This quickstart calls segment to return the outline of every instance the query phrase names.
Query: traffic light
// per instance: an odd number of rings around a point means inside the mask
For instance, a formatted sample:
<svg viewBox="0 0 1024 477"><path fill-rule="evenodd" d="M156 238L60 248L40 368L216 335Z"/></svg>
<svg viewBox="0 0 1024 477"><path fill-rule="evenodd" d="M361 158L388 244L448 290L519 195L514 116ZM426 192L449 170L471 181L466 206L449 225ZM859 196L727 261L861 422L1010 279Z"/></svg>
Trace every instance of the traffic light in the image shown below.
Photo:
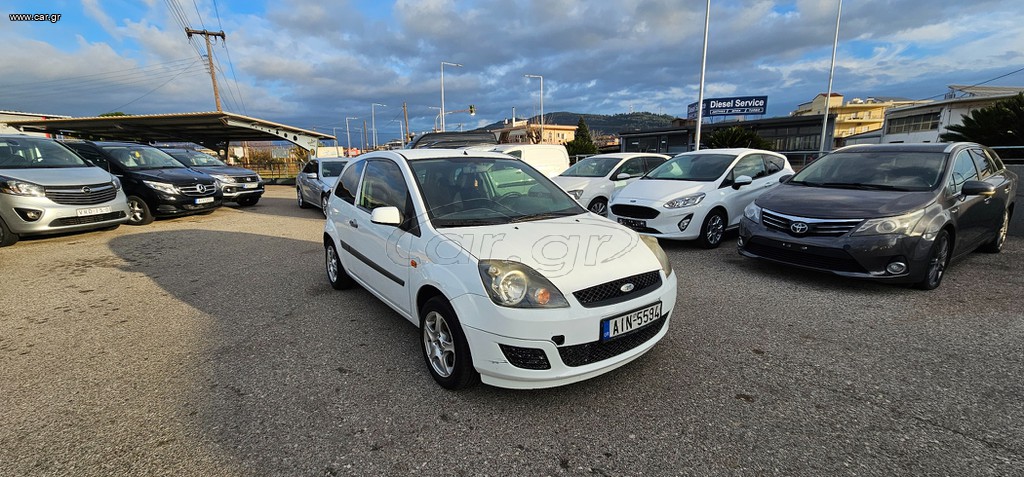
<svg viewBox="0 0 1024 477"><path fill-rule="evenodd" d="M475 105L471 105L473 104L469 105L469 111L470 115L474 115L476 114L476 110Z"/></svg>

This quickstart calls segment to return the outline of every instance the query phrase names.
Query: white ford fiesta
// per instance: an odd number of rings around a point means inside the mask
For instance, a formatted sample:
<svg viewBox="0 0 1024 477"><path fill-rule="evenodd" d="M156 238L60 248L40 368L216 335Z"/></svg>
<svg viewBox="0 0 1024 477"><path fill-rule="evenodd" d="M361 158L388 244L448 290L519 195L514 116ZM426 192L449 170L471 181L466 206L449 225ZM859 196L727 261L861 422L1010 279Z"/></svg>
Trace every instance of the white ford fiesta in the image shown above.
<svg viewBox="0 0 1024 477"><path fill-rule="evenodd" d="M696 240L704 248L715 248L720 244L725 231L738 226L745 207L766 191L778 184L781 177L795 173L784 155L769 151L737 148L733 149L707 149L680 154L651 171L637 181L626 186L613 199L609 208L609 218L644 234L661 238L681 240Z"/></svg>
<svg viewBox="0 0 1024 477"><path fill-rule="evenodd" d="M457 389L478 381L505 388L546 388L580 381L616 369L649 351L666 333L676 298L676 277L658 241L588 212L541 173L521 161L496 153L457 150L417 149L368 153L348 164L330 196L324 234L327 276L334 289L360 284L421 330L420 346L430 374L444 388Z"/></svg>

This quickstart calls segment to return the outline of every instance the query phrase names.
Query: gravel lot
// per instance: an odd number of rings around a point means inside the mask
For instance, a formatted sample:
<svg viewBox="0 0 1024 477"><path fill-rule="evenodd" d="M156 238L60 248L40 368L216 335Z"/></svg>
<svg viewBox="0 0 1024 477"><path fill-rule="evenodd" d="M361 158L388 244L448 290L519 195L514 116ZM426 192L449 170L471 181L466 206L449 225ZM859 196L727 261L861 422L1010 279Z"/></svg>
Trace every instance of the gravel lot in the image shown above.
<svg viewBox="0 0 1024 477"><path fill-rule="evenodd" d="M1024 475L1024 311L1019 293L1024 283L1024 240L1012 236L1001 255L974 254L956 264L939 290L928 292L841 279L744 259L735 252L734 236L718 250L706 251L687 244L665 244L680 279L679 299L668 336L647 355L618 371L578 384L550 390L518 392L480 386L454 394L434 384L419 353L417 329L362 289L336 293L323 275L320 210L297 208L291 187L271 187L260 204L251 208L225 207L209 215L158 221L148 226L24 241L0 251L0 475L766 475Z"/></svg>

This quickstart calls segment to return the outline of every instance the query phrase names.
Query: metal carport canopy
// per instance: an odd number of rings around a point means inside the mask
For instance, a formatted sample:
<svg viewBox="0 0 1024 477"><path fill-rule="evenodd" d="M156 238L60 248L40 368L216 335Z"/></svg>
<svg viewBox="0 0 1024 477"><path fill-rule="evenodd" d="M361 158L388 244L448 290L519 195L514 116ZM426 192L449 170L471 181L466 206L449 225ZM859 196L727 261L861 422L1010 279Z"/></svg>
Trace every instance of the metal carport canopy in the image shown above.
<svg viewBox="0 0 1024 477"><path fill-rule="evenodd" d="M120 140L146 143L165 142L193 142L213 150L225 149L231 142L285 140L314 153L320 140L334 140L334 136L227 112L195 112L168 114L117 116L37 120L12 121L7 124L26 132L50 133L92 140Z"/></svg>

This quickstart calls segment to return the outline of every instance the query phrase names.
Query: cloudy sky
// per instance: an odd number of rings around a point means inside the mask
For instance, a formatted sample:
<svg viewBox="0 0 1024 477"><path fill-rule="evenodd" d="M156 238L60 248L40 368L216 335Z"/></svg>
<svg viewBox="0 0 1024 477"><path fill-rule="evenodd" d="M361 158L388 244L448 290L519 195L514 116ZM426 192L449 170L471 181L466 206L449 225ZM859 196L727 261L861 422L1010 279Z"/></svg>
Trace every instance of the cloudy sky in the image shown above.
<svg viewBox="0 0 1024 477"><path fill-rule="evenodd" d="M385 104L375 108L379 142L398 136L402 102L407 103L414 132L432 129L440 104L440 62L464 64L444 69L445 106L450 112L476 105L477 116L457 112L447 116L448 129L471 128L510 117L515 107L517 118L540 113L540 83L523 74L544 75L544 112L566 111L609 114L644 111L682 116L698 92L705 2L698 0L537 1L517 0L252 0L92 0L72 1L4 0L5 13L60 14L59 21L0 21L0 109L87 117L114 110L137 114L216 110L201 39L188 40L183 27L226 31L227 39L213 44L224 110L344 136L345 118L350 117L353 136L371 121L371 103ZM834 89L849 98L870 96L941 97L949 84L978 84L1024 67L1024 11L1019 0L846 0L843 6ZM768 116L781 116L826 89L838 1L830 0L712 0L705 96L768 95ZM1024 73L1015 73L986 84L1024 86Z"/></svg>

